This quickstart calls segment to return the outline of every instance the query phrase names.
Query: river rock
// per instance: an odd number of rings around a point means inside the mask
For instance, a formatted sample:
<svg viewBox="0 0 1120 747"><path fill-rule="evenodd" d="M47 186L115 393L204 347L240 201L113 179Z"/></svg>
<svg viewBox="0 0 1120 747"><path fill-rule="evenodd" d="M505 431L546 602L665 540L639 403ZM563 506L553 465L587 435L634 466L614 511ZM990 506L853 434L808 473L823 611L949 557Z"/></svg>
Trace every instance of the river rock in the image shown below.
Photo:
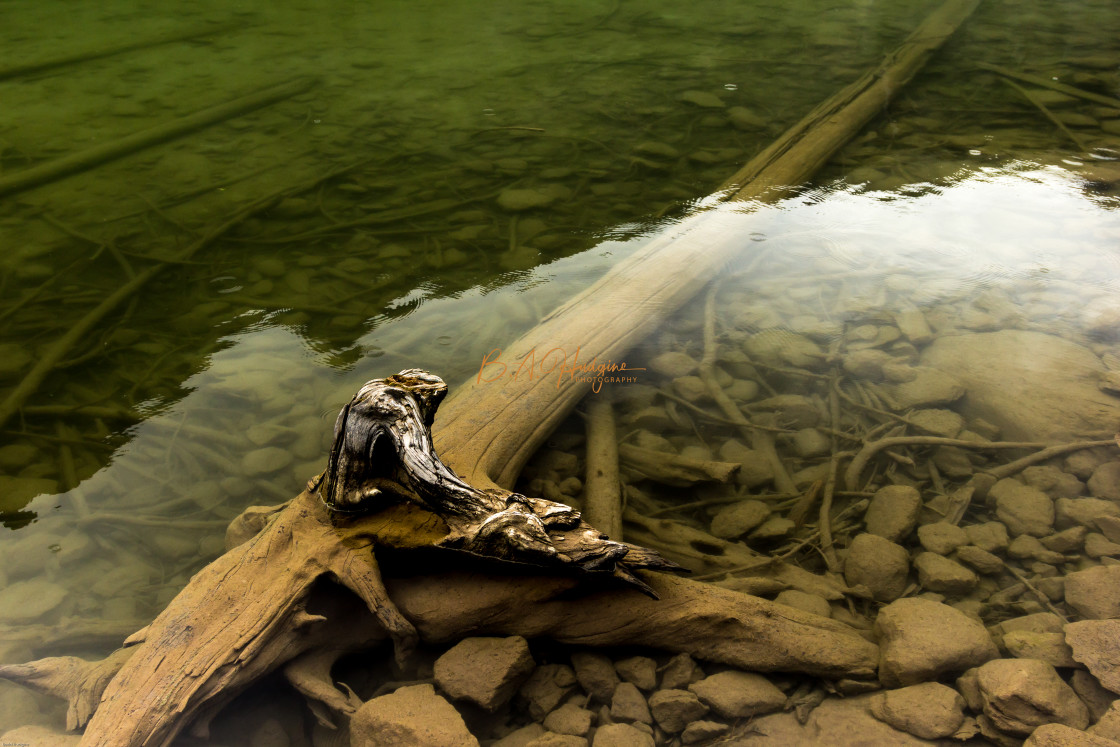
<svg viewBox="0 0 1120 747"><path fill-rule="evenodd" d="M965 718L964 708L965 704L964 698L955 690L939 683L929 682L874 694L870 700L872 714L877 718L904 732L926 739L936 739L951 736L959 729Z"/></svg>
<svg viewBox="0 0 1120 747"><path fill-rule="evenodd" d="M1027 736L1039 725L1050 723L1061 723L1076 729L1085 729L1089 722L1088 708L1061 678L1053 666L1041 660L1025 659L995 659L977 668L976 676L984 713L1000 731Z"/></svg>
<svg viewBox="0 0 1120 747"><path fill-rule="evenodd" d="M1048 550L1037 537L1024 534L1015 538L1008 547L1008 555L1017 559L1032 559L1056 565L1064 562L1064 558L1061 554Z"/></svg>
<svg viewBox="0 0 1120 747"><path fill-rule="evenodd" d="M751 358L770 366L791 366L797 368L814 368L824 361L826 357L822 349L808 338L783 329L769 329L750 336L744 344L744 350Z"/></svg>
<svg viewBox="0 0 1120 747"><path fill-rule="evenodd" d="M908 598L895 601L880 610L875 622L875 630L881 645L879 677L885 686L896 687L934 680L944 674L956 673L983 663L998 656L998 650L985 627L981 622L947 605L921 598Z"/></svg>
<svg viewBox="0 0 1120 747"><path fill-rule="evenodd" d="M646 691L651 691L657 688L657 663L652 659L645 656L635 656L615 661L614 666L620 678L626 682L632 683L640 689Z"/></svg>
<svg viewBox="0 0 1120 747"><path fill-rule="evenodd" d="M797 454L803 459L825 455L829 453L831 448L831 438L817 428L802 428L795 433L792 440L792 444Z"/></svg>
<svg viewBox="0 0 1120 747"><path fill-rule="evenodd" d="M721 460L740 464L740 468L735 477L736 483L749 488L757 487L772 481L774 477L774 470L770 462L762 452L747 447L741 442L736 439L729 439L719 447L719 455Z"/></svg>
<svg viewBox="0 0 1120 747"><path fill-rule="evenodd" d="M1059 632L1043 632L1020 630L1006 633L1003 637L1003 646L1013 658L1038 659L1046 662L1055 667L1072 668L1078 666L1066 641L1064 634Z"/></svg>
<svg viewBox="0 0 1120 747"><path fill-rule="evenodd" d="M883 367L895 360L890 354L876 348L864 348L850 351L843 356L842 365L845 371L860 379L873 380L881 379L883 372Z"/></svg>
<svg viewBox="0 0 1120 747"><path fill-rule="evenodd" d="M1055 504L1048 495L1037 489L1020 483L1002 490L997 490L1004 481L1000 481L989 494L995 498L996 516L1007 528L1011 535L1016 536L1026 534L1037 537L1047 536L1051 531L1055 520Z"/></svg>
<svg viewBox="0 0 1120 747"><path fill-rule="evenodd" d="M961 398L965 392L963 385L952 375L942 370L921 367L915 369L916 375L912 380L895 385L889 390L896 405L901 409L928 407L938 407L950 404Z"/></svg>
<svg viewBox="0 0 1120 747"><path fill-rule="evenodd" d="M375 698L362 705L353 716L350 726L350 739L352 747L478 747L479 742L468 730L460 714L443 698L436 694L431 684L406 686L390 694Z"/></svg>
<svg viewBox="0 0 1120 747"><path fill-rule="evenodd" d="M1100 516L1095 519L1094 523L1109 540L1113 542L1120 542L1120 518L1109 516Z"/></svg>
<svg viewBox="0 0 1120 747"><path fill-rule="evenodd" d="M1087 487L1077 476L1049 465L1036 466L1025 468L1022 474L1023 480L1029 485L1045 492L1052 498L1075 498L1085 494Z"/></svg>
<svg viewBox="0 0 1120 747"><path fill-rule="evenodd" d="M1051 612L1040 612L1007 619L995 625L995 629L1002 635L1017 631L1026 631L1044 633L1062 633L1066 622L1056 614Z"/></svg>
<svg viewBox="0 0 1120 747"><path fill-rule="evenodd" d="M1085 619L1099 619L1120 618L1120 564L1094 567L1066 575L1065 592L1065 601Z"/></svg>
<svg viewBox="0 0 1120 747"><path fill-rule="evenodd" d="M1070 727L1063 724L1051 723L1038 726L1023 743L1023 747L1120 747L1120 743L1113 740Z"/></svg>
<svg viewBox="0 0 1120 747"><path fill-rule="evenodd" d="M886 602L894 601L905 591L909 572L909 555L905 548L880 536L868 532L857 536L852 542L845 560L844 573L845 579L849 586L863 585L869 589L876 600Z"/></svg>
<svg viewBox="0 0 1120 747"><path fill-rule="evenodd" d="M597 728L591 747L655 747L655 742L653 736L629 724L607 724Z"/></svg>
<svg viewBox="0 0 1120 747"><path fill-rule="evenodd" d="M1120 555L1120 544L1110 540L1102 534L1093 532L1086 535L1084 539L1084 553L1092 558L1113 557Z"/></svg>
<svg viewBox="0 0 1120 747"><path fill-rule="evenodd" d="M1120 503L1120 461L1110 461L1102 464L1095 469L1087 483L1089 491L1092 496Z"/></svg>
<svg viewBox="0 0 1120 747"><path fill-rule="evenodd" d="M662 670L660 688L665 689L686 689L689 684L698 681L704 677L704 673L688 653L681 653L672 657Z"/></svg>
<svg viewBox="0 0 1120 747"><path fill-rule="evenodd" d="M730 731L729 725L714 721L701 720L690 723L680 735L682 744L687 745L702 743L710 744L719 737Z"/></svg>
<svg viewBox="0 0 1120 747"><path fill-rule="evenodd" d="M964 428L964 420L961 415L951 410L939 409L922 409L911 412L909 418L911 423L932 435L948 438L956 438Z"/></svg>
<svg viewBox="0 0 1120 747"><path fill-rule="evenodd" d="M674 379L689 375L696 371L699 364L694 358L682 352L665 352L649 360L648 366L651 370L669 379Z"/></svg>
<svg viewBox="0 0 1120 747"><path fill-rule="evenodd" d="M728 108L727 113L733 125L737 128L743 130L759 130L768 128L768 123L765 118L745 107L739 106Z"/></svg>
<svg viewBox="0 0 1120 747"><path fill-rule="evenodd" d="M290 465L294 459L291 453L278 447L265 447L246 453L242 460L242 468L245 474L252 476L272 474Z"/></svg>
<svg viewBox="0 0 1120 747"><path fill-rule="evenodd" d="M1103 716L1088 730L1093 734L1118 741L1120 741L1120 700L1113 702Z"/></svg>
<svg viewBox="0 0 1120 747"><path fill-rule="evenodd" d="M9 444L0 447L0 468L10 472L18 472L38 459L39 450L29 444ZM8 346L0 342L0 361L8 362L5 358L5 350ZM2 378L2 368L0 368L0 378Z"/></svg>
<svg viewBox="0 0 1120 747"><path fill-rule="evenodd" d="M951 559L932 552L922 552L915 558L914 564L921 585L928 590L958 596L967 594L977 585L979 578L974 572Z"/></svg>
<svg viewBox="0 0 1120 747"><path fill-rule="evenodd" d="M545 731L544 727L539 723L532 723L517 729L516 729L490 745L489 747L524 747L536 739L544 735Z"/></svg>
<svg viewBox="0 0 1120 747"><path fill-rule="evenodd" d="M1085 526L1073 526L1055 533L1041 539L1041 543L1046 549L1061 553L1072 553L1080 551L1084 546L1086 537L1089 533Z"/></svg>
<svg viewBox="0 0 1120 747"><path fill-rule="evenodd" d="M967 417L981 417L999 426L1007 439L1056 442L1074 440L1081 434L1115 430L1120 418L1120 400L1099 391L1097 382L1105 367L1092 351L1067 339L1032 331L1004 330L996 332L939 337L922 352L922 363L950 374L960 380L969 394L960 411Z"/></svg>
<svg viewBox="0 0 1120 747"><path fill-rule="evenodd" d="M948 555L961 546L968 544L969 540L966 531L957 525L946 522L938 522L923 525L918 528L918 538L923 548L930 552L936 553L940 555Z"/></svg>
<svg viewBox="0 0 1120 747"><path fill-rule="evenodd" d="M614 692L620 680L610 659L603 654L585 651L574 653L571 658L572 665L580 685L587 693L602 703L610 703Z"/></svg>
<svg viewBox="0 0 1120 747"><path fill-rule="evenodd" d="M1095 448L1076 451L1071 453L1064 458L1064 469L1082 480L1088 480L1096 468L1102 464L1112 460L1113 456L1111 451L1106 448Z"/></svg>
<svg viewBox="0 0 1120 747"><path fill-rule="evenodd" d="M614 721L652 723L652 716L646 700L636 685L630 682L622 682L615 688L610 707L610 716Z"/></svg>
<svg viewBox="0 0 1120 747"><path fill-rule="evenodd" d="M1071 623L1065 626L1065 637L1072 650L1073 658L1084 665L1097 679L1101 685L1115 693L1120 693L1120 620L1086 620Z"/></svg>
<svg viewBox="0 0 1120 747"><path fill-rule="evenodd" d="M1120 520L1120 505L1104 499L1089 497L1085 498L1060 498L1055 501L1056 527L1063 528L1078 525L1095 528L1102 517L1116 518Z"/></svg>
<svg viewBox="0 0 1120 747"><path fill-rule="evenodd" d="M1069 678L1069 684L1088 708L1091 722L1099 722L1117 701L1117 694L1103 687L1097 678L1084 669L1074 669Z"/></svg>
<svg viewBox="0 0 1120 747"><path fill-rule="evenodd" d="M695 403L702 399L710 397L710 393L708 387L700 377L696 376L683 376L673 380L672 385L674 392L683 399L689 402Z"/></svg>
<svg viewBox="0 0 1120 747"><path fill-rule="evenodd" d="M869 707L870 695L843 698L827 698L809 714L803 725L799 720L799 714L792 712L775 713L758 717L751 722L753 735L735 738L734 744L738 747L804 746L809 747L877 747L881 745L893 747L928 747L930 742L898 730L873 716Z"/></svg>
<svg viewBox="0 0 1120 747"><path fill-rule="evenodd" d="M777 710L786 704L786 695L761 674L737 671L725 671L710 676L689 686L689 690L721 717L728 719L742 718Z"/></svg>
<svg viewBox="0 0 1120 747"><path fill-rule="evenodd" d="M877 490L872 498L865 516L865 520L867 532L883 537L892 542L896 542L908 536L917 523L922 504L920 494L915 488L904 485L889 485Z"/></svg>
<svg viewBox="0 0 1120 747"><path fill-rule="evenodd" d="M894 313L894 320L901 334L914 344L920 346L930 341L933 335L922 311L914 306Z"/></svg>
<svg viewBox="0 0 1120 747"><path fill-rule="evenodd" d="M971 525L966 528L966 533L969 539L970 543L988 552L998 553L1006 550L1009 545L1009 538L1006 527L1001 522L986 522L982 524Z"/></svg>
<svg viewBox="0 0 1120 747"><path fill-rule="evenodd" d="M531 717L535 720L541 720L562 701L575 686L577 680L571 667L559 664L543 664L536 668L519 690L518 697L525 705Z"/></svg>
<svg viewBox="0 0 1120 747"><path fill-rule="evenodd" d="M694 693L684 690L660 690L652 695L649 700L649 706L653 717L660 728L669 733L674 734L683 730L687 724L704 716L709 710Z"/></svg>
<svg viewBox="0 0 1120 747"><path fill-rule="evenodd" d="M589 732L593 716L592 712L571 703L565 703L545 717L543 724L546 730L554 733L580 736L584 736Z"/></svg>
<svg viewBox="0 0 1120 747"><path fill-rule="evenodd" d="M771 516L767 520L748 535L747 540L757 542L767 542L782 539L786 537L795 529L795 525L793 521L785 517L779 516Z"/></svg>
<svg viewBox="0 0 1120 747"><path fill-rule="evenodd" d="M955 554L956 558L971 567L982 575L989 575L998 573L1003 570L1003 561L996 555L973 545L967 545L957 549Z"/></svg>
<svg viewBox="0 0 1120 747"><path fill-rule="evenodd" d="M502 209L511 212L517 212L546 207L561 198L557 191L548 187L540 187L538 188L513 188L504 190L498 195L497 202Z"/></svg>
<svg viewBox="0 0 1120 747"><path fill-rule="evenodd" d="M774 599L775 603L784 605L823 617L831 617L831 607L828 601L819 595L807 593L796 589L789 589L781 592Z"/></svg>
<svg viewBox="0 0 1120 747"><path fill-rule="evenodd" d="M15 582L0 590L0 623L23 624L33 622L58 607L67 596L67 590L63 587L42 579Z"/></svg>
<svg viewBox="0 0 1120 747"><path fill-rule="evenodd" d="M434 665L434 677L441 690L452 698L470 701L487 710L493 711L508 701L534 669L534 663L526 640L518 635L505 638L475 637L462 640L437 659Z"/></svg>
<svg viewBox="0 0 1120 747"><path fill-rule="evenodd" d="M712 520L710 528L712 534L717 537L725 539L733 539L746 534L762 524L771 514L770 508L763 502L755 500L744 500L726 506L716 513Z"/></svg>

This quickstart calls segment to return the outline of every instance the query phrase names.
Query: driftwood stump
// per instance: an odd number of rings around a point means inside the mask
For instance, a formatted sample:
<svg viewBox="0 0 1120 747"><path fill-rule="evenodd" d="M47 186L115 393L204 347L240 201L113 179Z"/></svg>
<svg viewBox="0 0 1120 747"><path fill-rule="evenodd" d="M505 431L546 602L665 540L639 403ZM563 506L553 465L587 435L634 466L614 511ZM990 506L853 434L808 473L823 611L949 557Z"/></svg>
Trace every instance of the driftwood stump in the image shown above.
<svg viewBox="0 0 1120 747"><path fill-rule="evenodd" d="M337 724L361 704L351 692L330 680L330 665L341 655L391 639L402 661L416 641L442 642L477 634L512 634L590 645L644 645L755 670L800 672L836 678L873 676L878 648L841 624L739 593L658 574L639 578L634 568L676 569L650 550L611 541L583 522L569 506L496 489L476 490L445 467L431 449L430 421L447 387L436 376L413 370L367 384L341 413L327 472L310 482L306 491L280 508L247 510L230 530L236 546L197 574L157 619L102 663L62 657L0 668L0 676L69 699L68 728L86 727L82 745L129 747L166 745L188 725L198 735L225 703L264 674L281 668L323 722ZM376 554L388 554L391 567L387 583L382 578Z"/></svg>

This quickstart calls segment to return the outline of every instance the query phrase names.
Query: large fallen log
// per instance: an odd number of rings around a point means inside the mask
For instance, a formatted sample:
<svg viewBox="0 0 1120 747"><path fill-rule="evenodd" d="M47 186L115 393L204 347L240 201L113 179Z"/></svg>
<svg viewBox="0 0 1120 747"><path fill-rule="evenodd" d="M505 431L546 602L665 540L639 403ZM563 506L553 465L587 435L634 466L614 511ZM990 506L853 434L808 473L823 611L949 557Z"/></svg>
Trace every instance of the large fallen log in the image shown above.
<svg viewBox="0 0 1120 747"><path fill-rule="evenodd" d="M475 485L511 485L528 458L593 386L582 366L621 361L627 350L650 333L742 251L749 228L749 206L738 203L777 201L801 185L886 105L974 10L979 0L948 0L930 15L882 64L828 99L729 179L717 199L734 203L734 207L711 207L681 222L612 268L601 280L554 311L502 353L503 369L491 367L458 389L441 410L435 429L436 446L448 464ZM563 359L552 358L543 360L550 351L559 351Z"/></svg>
<svg viewBox="0 0 1120 747"><path fill-rule="evenodd" d="M202 570L134 644L136 648L109 684L81 742L84 746L127 747L167 745L193 718L201 728L216 709L264 673L284 666L295 686L337 715L353 712L353 700L314 675L329 672L329 657L389 636L403 654L415 636L434 641L451 640L467 632L511 633L584 643L648 645L749 669L796 671L832 677L871 675L878 649L841 624L741 594L681 579L641 577L662 601L652 601L633 588L605 586L574 576L504 576L502 572L421 574L382 581L372 544L437 544L449 529L434 519L423 493L376 482L368 487L407 498L340 532L325 504L337 484L327 480L276 511L253 514L268 523L261 532ZM739 251L744 211L709 210L692 217L617 266L597 284L549 316L506 353L510 362L535 362L533 350L564 349L573 356L557 373L568 378L506 376L497 381L468 383L447 405L435 428L436 450L476 493L492 495L511 484L528 457L591 386L576 366L618 357L706 283L711 275ZM970 13L977 0L948 0L857 91L851 87L824 104L825 116L759 159L769 162L751 173L752 183L732 189L720 199L772 201L806 179L849 137L862 127ZM0 675L45 684L61 665L46 659ZM106 677L103 667L74 687L50 690L65 697L78 691L86 704L92 689ZM606 554L615 567L654 557L631 545L624 555ZM338 594L339 583L366 603L356 610L353 595ZM370 462L377 465L378 452L368 442ZM537 515L531 500L519 513Z"/></svg>

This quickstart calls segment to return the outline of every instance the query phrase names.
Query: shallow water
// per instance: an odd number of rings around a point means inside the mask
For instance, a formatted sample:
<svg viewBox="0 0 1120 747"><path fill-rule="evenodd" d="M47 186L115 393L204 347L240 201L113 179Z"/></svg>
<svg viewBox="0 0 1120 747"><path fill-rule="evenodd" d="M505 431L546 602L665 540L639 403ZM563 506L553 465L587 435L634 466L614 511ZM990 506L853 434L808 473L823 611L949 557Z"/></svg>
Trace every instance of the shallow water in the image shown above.
<svg viewBox="0 0 1120 747"><path fill-rule="evenodd" d="M130 278L162 262L160 272L82 335L6 424L0 453L0 582L11 595L0 607L0 662L58 653L102 654L153 617L198 569L221 552L225 525L246 506L286 501L322 468L337 411L365 380L410 367L428 368L453 385L476 374L484 354L508 343L615 263L695 209L726 177L821 100L871 67L922 18L925 7L810 2L441 4L201 4L173 13L157 5L83 6L7 3L0 68L228 21L221 33L0 80L0 178L297 76L316 77L307 92L41 187L0 198L1 395L6 396L52 343ZM969 330L1032 329L1091 342L1107 368L1120 368L1115 335L1105 330L1120 283L1120 107L1042 93L1066 132L979 62L1060 80L1107 97L1120 95L1120 20L1112 3L1085 1L1065 4L986 2L896 101L790 200L729 218L728 229L741 235L742 257L720 277L721 324L747 332L828 322L836 331L813 329L825 351L865 320L917 307L933 322ZM687 347L698 318L694 304L635 349L635 360ZM195 242L256 199L320 179L314 186L269 205L184 259ZM714 451L726 433L698 421L698 440ZM533 209L511 210L514 197L539 201ZM951 306L968 319L944 322ZM749 274L737 271L763 254Z"/></svg>

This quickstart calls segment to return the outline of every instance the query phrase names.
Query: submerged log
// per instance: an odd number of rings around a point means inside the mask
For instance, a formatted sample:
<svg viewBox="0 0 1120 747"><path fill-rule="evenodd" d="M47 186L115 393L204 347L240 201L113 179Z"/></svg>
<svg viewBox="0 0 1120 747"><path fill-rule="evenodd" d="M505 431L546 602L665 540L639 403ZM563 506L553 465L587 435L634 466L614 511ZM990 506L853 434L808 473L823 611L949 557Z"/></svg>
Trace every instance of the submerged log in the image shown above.
<svg viewBox="0 0 1120 747"><path fill-rule="evenodd" d="M593 386L581 366L621 362L628 349L646 336L703 287L742 250L750 231L749 204L778 201L807 180L890 101L972 12L979 0L946 0L881 64L825 101L728 180L706 209L679 223L612 268L602 279L557 309L501 353L506 369L492 367L464 384L445 405L435 427L436 446L448 464L474 485L512 485L526 461ZM532 375L533 364L549 354L564 356L562 363L547 376ZM735 209L715 207L722 201L733 201Z"/></svg>
<svg viewBox="0 0 1120 747"><path fill-rule="evenodd" d="M302 78L269 87L222 104L212 106L174 120L158 125L28 168L0 177L0 197L6 197L99 165L103 163L182 136L203 128L244 114L305 92L317 81L311 78Z"/></svg>

